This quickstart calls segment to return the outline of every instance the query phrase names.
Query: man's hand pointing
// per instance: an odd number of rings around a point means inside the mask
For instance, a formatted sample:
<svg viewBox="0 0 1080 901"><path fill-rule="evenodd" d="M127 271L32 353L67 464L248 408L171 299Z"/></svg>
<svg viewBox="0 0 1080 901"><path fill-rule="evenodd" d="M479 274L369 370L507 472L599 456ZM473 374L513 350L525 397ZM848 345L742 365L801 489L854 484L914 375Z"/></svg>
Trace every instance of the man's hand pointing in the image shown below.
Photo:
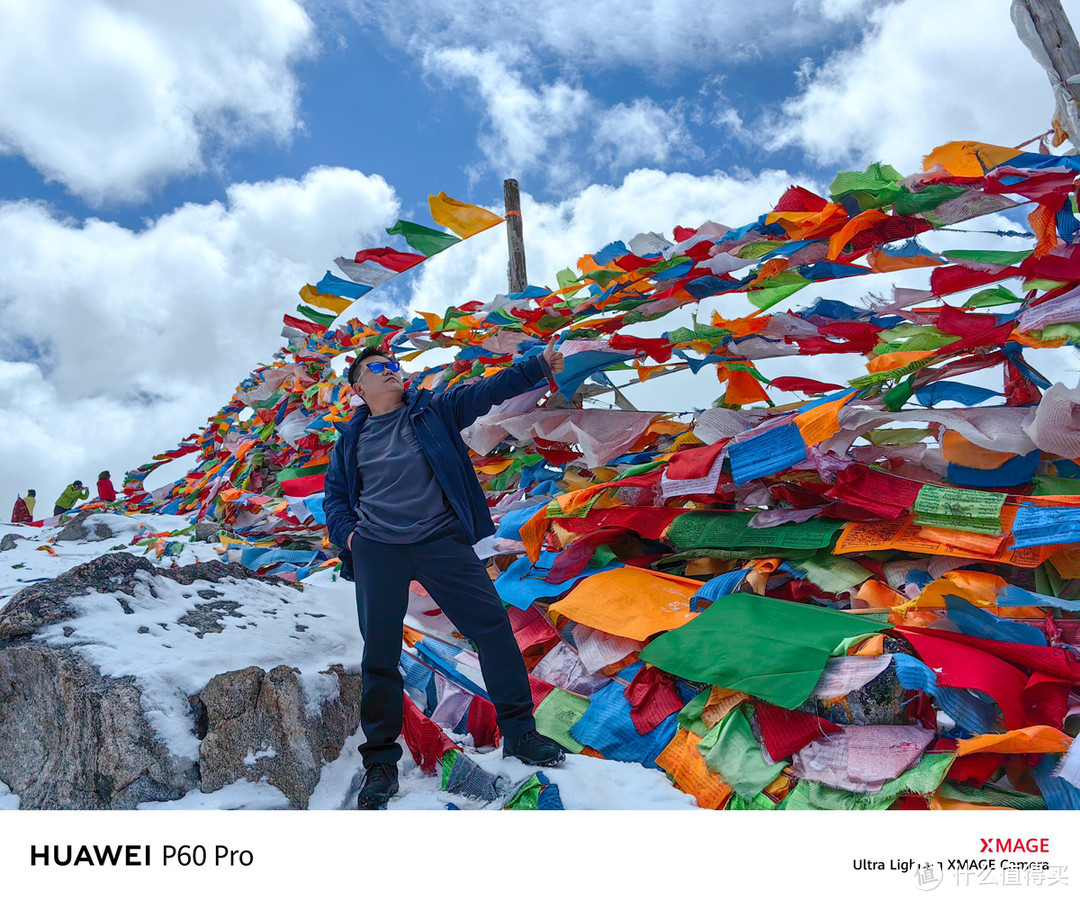
<svg viewBox="0 0 1080 901"><path fill-rule="evenodd" d="M553 334L542 354L553 376L562 372L564 368L565 362L563 354L555 348L555 337Z"/></svg>

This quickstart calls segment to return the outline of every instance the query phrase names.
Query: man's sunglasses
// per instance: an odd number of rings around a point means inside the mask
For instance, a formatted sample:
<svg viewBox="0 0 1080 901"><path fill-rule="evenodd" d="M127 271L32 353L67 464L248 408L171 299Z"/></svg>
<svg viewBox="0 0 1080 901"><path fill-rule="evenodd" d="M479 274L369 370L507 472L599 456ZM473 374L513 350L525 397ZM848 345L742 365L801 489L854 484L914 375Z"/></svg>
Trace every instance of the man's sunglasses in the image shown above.
<svg viewBox="0 0 1080 901"><path fill-rule="evenodd" d="M372 362L367 365L367 371L377 374L384 371L397 372L401 370L401 364L396 361L391 361L387 362Z"/></svg>

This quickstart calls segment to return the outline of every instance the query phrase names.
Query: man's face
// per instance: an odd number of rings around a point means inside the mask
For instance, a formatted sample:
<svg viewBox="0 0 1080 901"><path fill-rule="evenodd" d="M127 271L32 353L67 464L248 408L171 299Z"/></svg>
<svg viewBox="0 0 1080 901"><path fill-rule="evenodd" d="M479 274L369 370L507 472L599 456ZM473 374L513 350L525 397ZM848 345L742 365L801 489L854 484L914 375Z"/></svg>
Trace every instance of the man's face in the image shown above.
<svg viewBox="0 0 1080 901"><path fill-rule="evenodd" d="M369 368L371 364L385 364L391 362L391 357L380 355L374 355L365 359L360 365L360 372L353 386L353 392L369 405L383 406L388 403L395 403L400 400L403 390L402 371L393 372L385 368L378 372L374 372Z"/></svg>

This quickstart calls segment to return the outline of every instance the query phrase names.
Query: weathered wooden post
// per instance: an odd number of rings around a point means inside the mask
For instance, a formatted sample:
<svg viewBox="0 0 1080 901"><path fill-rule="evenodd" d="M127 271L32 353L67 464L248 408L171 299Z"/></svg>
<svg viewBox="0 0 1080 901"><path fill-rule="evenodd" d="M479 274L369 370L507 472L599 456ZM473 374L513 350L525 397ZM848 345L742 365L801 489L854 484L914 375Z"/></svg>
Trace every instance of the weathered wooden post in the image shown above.
<svg viewBox="0 0 1080 901"><path fill-rule="evenodd" d="M1080 45L1059 0L1013 0L1010 13L1019 37L1046 71L1053 87L1057 104L1057 117L1060 126L1069 133L1069 138L1075 147L1080 145L1080 95Z"/></svg>
<svg viewBox="0 0 1080 901"><path fill-rule="evenodd" d="M508 267L508 276L509 292L514 293L524 291L528 284L523 236L523 227L520 207L519 186L515 179L505 179L504 184L504 199L509 258Z"/></svg>

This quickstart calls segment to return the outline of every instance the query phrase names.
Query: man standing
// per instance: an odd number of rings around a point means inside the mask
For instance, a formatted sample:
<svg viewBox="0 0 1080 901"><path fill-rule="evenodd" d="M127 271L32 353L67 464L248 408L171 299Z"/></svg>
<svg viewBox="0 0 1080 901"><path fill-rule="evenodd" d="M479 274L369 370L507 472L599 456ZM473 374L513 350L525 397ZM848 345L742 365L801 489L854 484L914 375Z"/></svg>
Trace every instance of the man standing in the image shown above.
<svg viewBox="0 0 1080 901"><path fill-rule="evenodd" d="M86 500L89 496L89 489L83 486L82 481L77 479L67 486L55 503L53 515L57 516L73 508L77 500Z"/></svg>
<svg viewBox="0 0 1080 901"><path fill-rule="evenodd" d="M353 392L365 403L343 424L326 475L324 504L330 540L342 550L342 577L355 581L359 622L363 638L361 724L366 739L361 747L366 775L356 803L360 809L382 809L398 789L397 766L403 720L403 681L398 669L410 580L418 580L456 627L476 645L488 694L496 709L505 754L536 766L556 765L565 758L561 746L536 732L528 675L503 605L472 545L495 530L460 431L493 406L537 386L544 379L563 370L564 360L551 339L541 355L525 358L497 375L438 394L404 387L399 363L383 351L369 347L359 354L346 373Z"/></svg>

